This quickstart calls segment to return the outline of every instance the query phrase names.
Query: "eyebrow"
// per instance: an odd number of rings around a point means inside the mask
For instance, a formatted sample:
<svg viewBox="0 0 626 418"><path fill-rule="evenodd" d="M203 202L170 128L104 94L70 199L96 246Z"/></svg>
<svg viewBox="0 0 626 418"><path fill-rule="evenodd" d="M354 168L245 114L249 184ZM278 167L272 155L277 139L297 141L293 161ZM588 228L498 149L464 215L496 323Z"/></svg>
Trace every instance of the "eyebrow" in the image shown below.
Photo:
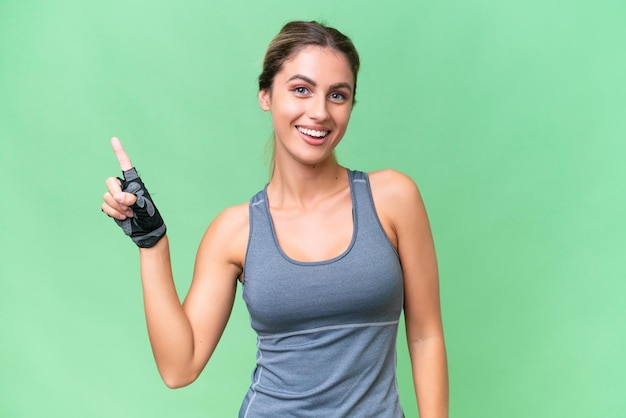
<svg viewBox="0 0 626 418"><path fill-rule="evenodd" d="M317 83L308 77L300 74L296 74L288 79L287 81L289 82L298 79L302 80L310 84L315 87L317 86ZM352 87L349 83L345 82L342 82L331 85L329 89L347 88L351 93L353 89Z"/></svg>

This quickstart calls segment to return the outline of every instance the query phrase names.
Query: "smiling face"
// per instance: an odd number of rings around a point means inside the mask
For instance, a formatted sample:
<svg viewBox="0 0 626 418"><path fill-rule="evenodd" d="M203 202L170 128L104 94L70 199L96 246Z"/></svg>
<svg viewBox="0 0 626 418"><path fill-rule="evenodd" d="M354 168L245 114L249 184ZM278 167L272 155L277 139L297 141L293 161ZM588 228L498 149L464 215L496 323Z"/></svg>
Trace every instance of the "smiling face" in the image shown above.
<svg viewBox="0 0 626 418"><path fill-rule="evenodd" d="M275 135L275 158L277 163L295 161L307 165L317 165L333 157L333 151L345 134L352 109L354 86L354 77L349 62L342 53L334 49L316 46L309 46L302 49L284 63L280 71L275 74L271 90L260 90L259 95L260 106L266 111L271 111Z"/></svg>

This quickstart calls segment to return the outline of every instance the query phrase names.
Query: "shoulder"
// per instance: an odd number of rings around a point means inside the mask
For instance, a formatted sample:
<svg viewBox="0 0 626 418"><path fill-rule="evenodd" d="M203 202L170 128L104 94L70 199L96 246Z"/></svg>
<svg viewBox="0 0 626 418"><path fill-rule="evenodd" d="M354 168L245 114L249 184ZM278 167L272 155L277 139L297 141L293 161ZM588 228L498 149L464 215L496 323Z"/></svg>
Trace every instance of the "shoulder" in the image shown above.
<svg viewBox="0 0 626 418"><path fill-rule="evenodd" d="M368 175L371 184L377 183L386 184L393 188L407 188L411 189L417 187L415 183L412 178L405 174L401 172L394 169L384 169L376 171L370 172L369 171Z"/></svg>
<svg viewBox="0 0 626 418"><path fill-rule="evenodd" d="M199 252L206 252L214 254L222 254L224 259L233 264L242 265L248 238L249 228L249 202L229 207L223 210L211 223L208 227L200 243Z"/></svg>
<svg viewBox="0 0 626 418"><path fill-rule="evenodd" d="M227 237L235 237L247 233L247 229L249 228L249 203L247 202L241 204L229 207L225 209L212 221L207 230L207 232L214 232L215 234L224 235Z"/></svg>
<svg viewBox="0 0 626 418"><path fill-rule="evenodd" d="M368 173L372 193L375 203L393 208L395 207L399 209L412 204L422 204L421 196L417 185L413 179L405 174L393 169L385 169Z"/></svg>
<svg viewBox="0 0 626 418"><path fill-rule="evenodd" d="M388 237L396 249L400 251L403 238L414 233L417 225L427 226L428 222L422 199L417 186L411 177L396 170L386 169L368 173L372 197L377 215Z"/></svg>
<svg viewBox="0 0 626 418"><path fill-rule="evenodd" d="M216 228L231 229L229 230L241 228L248 223L249 202L248 202L237 205L228 207L221 212L214 220L211 224L211 226L215 225Z"/></svg>

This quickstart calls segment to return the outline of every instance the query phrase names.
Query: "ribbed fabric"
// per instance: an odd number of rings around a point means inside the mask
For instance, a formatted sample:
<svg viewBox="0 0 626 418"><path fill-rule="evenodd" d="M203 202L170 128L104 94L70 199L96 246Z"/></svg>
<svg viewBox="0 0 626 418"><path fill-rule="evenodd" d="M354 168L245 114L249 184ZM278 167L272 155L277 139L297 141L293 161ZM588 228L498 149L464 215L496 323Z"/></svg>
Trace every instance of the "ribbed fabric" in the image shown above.
<svg viewBox="0 0 626 418"><path fill-rule="evenodd" d="M399 418L403 416L396 384L396 342L399 319L403 304L403 278L398 256L386 235L375 212L367 174L348 170L353 208L353 235L349 247L340 256L320 262L299 262L288 257L281 249L277 241L269 209L266 188L250 200L250 234L244 270L243 296L250 314L251 324L258 336L257 365L252 376L252 383L239 412L239 418L328 417L354 417Z"/></svg>

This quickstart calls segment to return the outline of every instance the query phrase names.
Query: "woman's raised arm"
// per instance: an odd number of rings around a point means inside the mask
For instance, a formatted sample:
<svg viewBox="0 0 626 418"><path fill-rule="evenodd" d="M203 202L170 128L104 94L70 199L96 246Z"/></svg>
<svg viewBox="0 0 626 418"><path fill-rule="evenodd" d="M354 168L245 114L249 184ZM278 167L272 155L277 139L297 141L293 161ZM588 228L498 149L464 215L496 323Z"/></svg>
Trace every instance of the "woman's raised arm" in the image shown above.
<svg viewBox="0 0 626 418"><path fill-rule="evenodd" d="M150 226L145 223L146 209L151 205L154 209L147 212L152 217L158 213L142 183L140 190L124 188L126 181L110 177L106 182L108 189L104 196L102 210L116 221L140 248L141 273L146 319L150 341L159 372L167 386L173 388L185 386L196 379L208 361L222 334L231 312L235 295L237 279L241 275L248 226L247 205L242 205L227 209L214 220L205 233L198 251L192 284L184 304L180 303L173 279L168 238L165 234L165 226L160 227L157 222ZM119 140L112 138L112 145L124 174L134 169ZM156 226L164 231L161 236L150 229ZM150 200L138 207L138 197ZM128 221L135 221L129 226Z"/></svg>

